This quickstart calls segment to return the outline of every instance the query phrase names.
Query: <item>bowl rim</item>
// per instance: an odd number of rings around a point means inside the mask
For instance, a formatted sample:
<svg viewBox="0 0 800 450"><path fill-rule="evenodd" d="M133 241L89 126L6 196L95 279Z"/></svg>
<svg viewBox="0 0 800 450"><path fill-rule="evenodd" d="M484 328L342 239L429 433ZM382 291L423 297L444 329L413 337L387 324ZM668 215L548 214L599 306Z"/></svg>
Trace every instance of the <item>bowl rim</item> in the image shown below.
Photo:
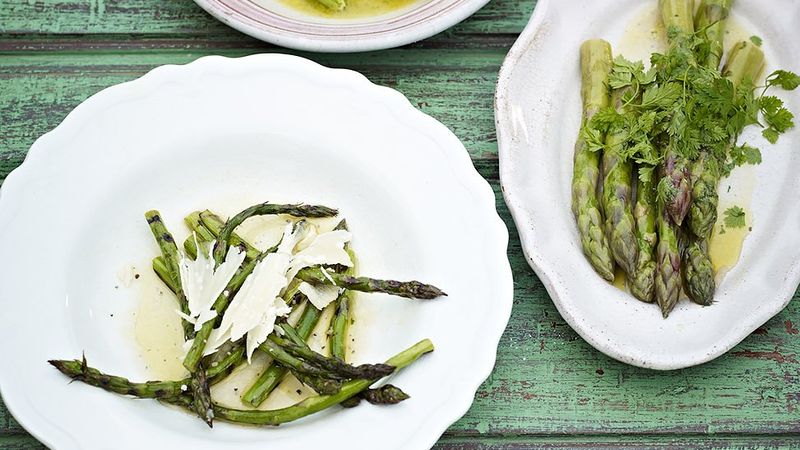
<svg viewBox="0 0 800 450"><path fill-rule="evenodd" d="M204 10L225 24L252 37L280 46L303 51L338 53L351 52L362 52L394 48L428 38L461 22L487 4L491 0L428 0L396 16L389 16L373 20L369 18L335 24L325 24L293 19L254 4L251 0L193 0Z"/></svg>

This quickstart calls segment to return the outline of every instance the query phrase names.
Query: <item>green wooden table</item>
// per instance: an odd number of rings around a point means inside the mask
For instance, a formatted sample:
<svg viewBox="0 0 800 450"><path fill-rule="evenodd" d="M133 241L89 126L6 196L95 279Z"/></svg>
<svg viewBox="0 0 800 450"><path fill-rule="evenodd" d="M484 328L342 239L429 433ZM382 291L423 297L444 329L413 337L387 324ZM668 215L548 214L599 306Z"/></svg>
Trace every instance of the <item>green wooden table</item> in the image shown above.
<svg viewBox="0 0 800 450"><path fill-rule="evenodd" d="M446 449L558 447L620 447L729 448L800 447L800 302L795 302L726 355L701 367L664 373L635 368L609 359L585 343L560 317L545 290L524 259L515 228L500 193L493 107L496 74L505 55L535 7L532 1L496 0L468 20L448 31L416 44L393 50L354 55L301 54L325 65L355 69L375 82L402 91L418 108L443 122L465 143L477 169L495 188L498 209L512 233L508 254L514 271L516 293L512 318L499 347L495 371L479 390L471 410L445 433L437 448ZM158 65L186 63L204 55L240 56L254 53L288 51L259 42L219 24L189 0L0 0L0 181L21 162L35 138L55 127L71 109L100 89L138 77ZM27 434L0 403L0 449L41 448L41 444Z"/></svg>

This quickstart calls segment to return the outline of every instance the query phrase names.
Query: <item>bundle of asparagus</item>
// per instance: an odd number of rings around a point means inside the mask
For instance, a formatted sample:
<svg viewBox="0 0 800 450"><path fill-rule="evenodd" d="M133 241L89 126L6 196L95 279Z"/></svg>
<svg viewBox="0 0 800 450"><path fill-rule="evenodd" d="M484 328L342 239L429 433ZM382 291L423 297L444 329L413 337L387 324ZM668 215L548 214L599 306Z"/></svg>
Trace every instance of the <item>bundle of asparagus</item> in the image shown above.
<svg viewBox="0 0 800 450"><path fill-rule="evenodd" d="M331 239L349 234L344 220L328 235L307 233L306 218L335 217L339 212L323 206L263 204L246 209L226 222L209 210L191 213L185 220L192 233L181 252L157 211L148 211L145 216L162 254L153 260L153 270L177 298L185 338L190 347L182 363L189 374L184 380L132 382L125 378L106 374L88 365L85 357L79 360L50 360L50 364L71 378L115 393L140 398L151 398L188 409L212 427L214 418L249 424L277 425L309 415L337 404L351 408L364 399L373 404L394 404L410 398L401 390L391 384L370 388L378 381L409 365L424 354L433 351L433 343L425 339L380 364L352 365L346 362L349 326L352 321L352 292L381 292L412 299L433 299L447 294L433 286L414 281L403 282L355 276L355 255L345 240ZM242 402L255 408L262 404L281 382L291 374L318 394L289 407L275 410L231 409L212 402L209 387L223 380L237 368L248 362L255 347L273 360L242 396ZM233 231L251 216L286 214L301 219L289 221L280 244L262 252ZM222 333L238 307L245 311L237 317L244 320L263 314L262 322L253 324L243 336ZM316 326L329 327L327 348L331 349L330 356L311 350L307 341ZM255 293L256 303L270 313L259 313L256 308L243 306L256 285L262 287ZM319 324L324 306L335 310L329 324ZM326 252L340 255L339 263L318 262ZM198 307L203 293L214 292L205 309ZM326 291L333 291L332 304L318 303ZM292 326L288 320L288 312L296 310L300 317ZM304 239L312 242L303 250L291 255ZM285 307L285 314L274 313L273 303ZM206 279L196 277L198 271L207 270ZM278 274L270 279L269 270Z"/></svg>
<svg viewBox="0 0 800 450"><path fill-rule="evenodd" d="M777 97L765 95L771 87L793 90L800 84L800 76L779 69L767 77L764 86L755 86L766 63L759 38L737 43L729 52L722 71L724 26L734 0L702 0L696 15L693 0L660 0L659 7L668 38L667 51L651 55L651 69L620 56L613 58L610 44L602 40L587 40L581 47L583 122L575 150L572 192L572 206L584 252L597 273L610 282L614 279L616 265L625 273L632 295L647 303L657 302L665 319L677 303L683 290L694 303L711 305L715 290L715 276L707 248L717 216L719 181L738 165L761 163L760 149L738 141L744 129L752 124L763 127L763 136L772 144L793 125L793 116Z"/></svg>

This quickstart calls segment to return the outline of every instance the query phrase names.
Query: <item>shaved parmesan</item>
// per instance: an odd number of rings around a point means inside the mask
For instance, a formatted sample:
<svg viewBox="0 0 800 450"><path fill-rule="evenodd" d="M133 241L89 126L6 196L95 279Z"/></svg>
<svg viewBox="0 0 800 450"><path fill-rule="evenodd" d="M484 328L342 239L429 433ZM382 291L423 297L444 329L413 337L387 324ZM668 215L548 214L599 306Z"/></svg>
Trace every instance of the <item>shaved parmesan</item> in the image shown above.
<svg viewBox="0 0 800 450"><path fill-rule="evenodd" d="M301 221L292 232L292 223L287 224L280 244L276 252L268 255L255 267L231 302L224 316L220 327L212 333L213 340L209 338L209 346L217 348L226 341L235 341L246 335L247 353L248 361L251 361L253 352L262 343L272 331L277 318L288 315L291 309L280 297L281 292L285 289L289 281L286 276L292 259L291 252L306 228Z"/></svg>
<svg viewBox="0 0 800 450"><path fill-rule="evenodd" d="M345 244L352 239L352 235L349 231L343 230L335 230L328 232L318 234L308 246L295 254L289 270L288 277L292 280L300 270L306 267L318 265L330 265L339 264L350 268L353 264L348 253L344 248Z"/></svg>
<svg viewBox="0 0 800 450"><path fill-rule="evenodd" d="M181 285L188 304L189 312L188 316L181 314L182 318L194 324L195 330L199 330L204 323L215 318L217 314L213 307L214 302L222 293L241 265L245 258L245 253L237 247L230 247L223 263L216 267L212 254L214 243L206 248L197 244L196 237L197 257L194 261L182 253L179 263Z"/></svg>
<svg viewBox="0 0 800 450"><path fill-rule="evenodd" d="M325 285L317 286L304 282L303 282L298 287L299 291L306 295L308 299L317 309L322 310L330 303L337 299L342 290L338 287Z"/></svg>

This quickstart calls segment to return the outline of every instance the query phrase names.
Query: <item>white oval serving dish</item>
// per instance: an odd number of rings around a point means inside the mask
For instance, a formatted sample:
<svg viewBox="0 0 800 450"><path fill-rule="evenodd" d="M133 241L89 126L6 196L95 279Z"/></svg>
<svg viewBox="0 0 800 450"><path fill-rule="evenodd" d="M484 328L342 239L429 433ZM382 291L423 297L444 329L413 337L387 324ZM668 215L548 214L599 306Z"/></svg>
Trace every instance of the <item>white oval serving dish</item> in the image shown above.
<svg viewBox="0 0 800 450"><path fill-rule="evenodd" d="M748 130L742 140L761 145L765 160L753 169L737 169L739 178L747 171L753 172L751 194L741 194L749 204L753 228L745 242L739 263L724 277L717 291L715 305L704 308L683 300L666 321L655 307L638 301L599 278L583 256L570 206L573 149L581 118L579 46L585 39L604 38L611 42L612 48L629 47L632 39L644 43L631 57L640 58L650 55L649 30L632 30L658 3L654 0L576 0L564 1L540 0L530 21L502 65L496 95L496 114L503 193L518 228L526 258L546 287L563 318L592 346L618 360L642 367L666 370L701 364L725 353L786 306L800 284L800 178L800 133L796 129L782 136L777 146L768 145L755 129ZM763 38L769 71L779 68L798 71L800 30L796 25L800 4L792 0L772 1L768 9L756 0L739 0L733 8L733 19L741 28ZM774 91L786 100L791 111L800 112L799 93ZM730 182L734 190L746 183Z"/></svg>

